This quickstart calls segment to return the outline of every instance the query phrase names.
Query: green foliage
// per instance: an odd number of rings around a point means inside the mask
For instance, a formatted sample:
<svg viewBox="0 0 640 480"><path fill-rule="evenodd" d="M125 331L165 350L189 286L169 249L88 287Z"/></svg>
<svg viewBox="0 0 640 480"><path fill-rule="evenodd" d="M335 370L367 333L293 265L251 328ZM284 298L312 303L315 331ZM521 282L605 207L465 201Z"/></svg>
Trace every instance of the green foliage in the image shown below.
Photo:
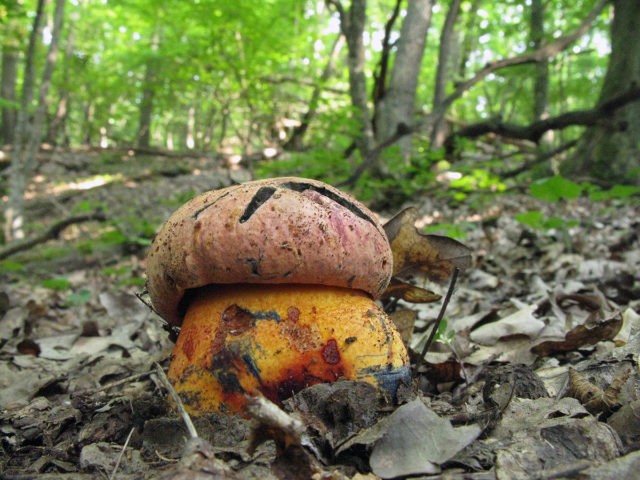
<svg viewBox="0 0 640 480"><path fill-rule="evenodd" d="M595 201L614 200L626 200L640 195L640 187L628 185L615 185L608 190L604 190L594 185L588 185L586 188L590 198Z"/></svg>
<svg viewBox="0 0 640 480"><path fill-rule="evenodd" d="M531 184L530 189L530 193L533 197L550 202L555 202L562 199L572 200L579 197L583 191L583 186L557 175L549 178L539 180Z"/></svg>
<svg viewBox="0 0 640 480"><path fill-rule="evenodd" d="M62 291L70 289L72 285L70 281L63 277L54 277L52 278L46 279L41 282L42 286L49 289L58 291Z"/></svg>
<svg viewBox="0 0 640 480"><path fill-rule="evenodd" d="M517 221L534 229L542 230L561 229L566 230L579 224L578 220L572 220L559 217L553 217L547 218L541 211L528 211L526 212L521 212L514 217Z"/></svg>
<svg viewBox="0 0 640 480"><path fill-rule="evenodd" d="M466 198L469 193L476 193L480 191L497 192L501 192L505 190L506 186L500 178L486 169L481 169L475 168L467 173L462 173L460 178L450 181L449 186L456 191L454 197L458 200L462 200Z"/></svg>
<svg viewBox="0 0 640 480"><path fill-rule="evenodd" d="M439 325L434 337L434 341L447 345L451 346L454 338L455 338L455 332L453 329L449 329L448 321L444 317Z"/></svg>
<svg viewBox="0 0 640 480"><path fill-rule="evenodd" d="M469 232L476 229L479 224L472 222L459 222L457 223L440 223L427 226L423 230L424 233L443 235L449 237L460 240L466 238Z"/></svg>
<svg viewBox="0 0 640 480"><path fill-rule="evenodd" d="M91 291L86 289L82 289L72 293L68 295L65 302L68 306L85 304L91 301L92 297Z"/></svg>
<svg viewBox="0 0 640 480"><path fill-rule="evenodd" d="M104 202L97 201L93 200L83 200L74 205L72 209L72 213L78 214L89 213L102 210L103 212L107 208Z"/></svg>
<svg viewBox="0 0 640 480"><path fill-rule="evenodd" d="M144 278L131 275L131 267L128 265L121 265L114 267L108 267L101 270L103 274L111 277L115 277L116 283L119 286L144 286L146 282Z"/></svg>
<svg viewBox="0 0 640 480"><path fill-rule="evenodd" d="M4 260L0 261L0 273L17 272L24 271L25 267L24 263L16 261L9 259Z"/></svg>
<svg viewBox="0 0 640 480"><path fill-rule="evenodd" d="M172 208L177 208L181 206L186 203L194 197L198 193L194 190L183 191L172 194L169 198L165 198L161 200L161 203Z"/></svg>

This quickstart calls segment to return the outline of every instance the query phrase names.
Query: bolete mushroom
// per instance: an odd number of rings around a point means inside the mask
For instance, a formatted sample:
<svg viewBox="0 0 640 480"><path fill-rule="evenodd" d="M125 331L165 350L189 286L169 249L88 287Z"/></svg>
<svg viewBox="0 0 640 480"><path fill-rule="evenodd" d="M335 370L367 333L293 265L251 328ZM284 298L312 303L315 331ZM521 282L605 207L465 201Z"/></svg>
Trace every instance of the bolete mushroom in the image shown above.
<svg viewBox="0 0 640 480"><path fill-rule="evenodd" d="M307 179L288 177L251 182L205 193L194 198L176 211L156 235L147 259L147 286L153 307L169 324L182 327L172 354L168 377L192 414L213 411L242 412L248 395L262 394L277 404L308 385L342 379L367 381L394 395L400 382L409 378L408 356L399 334L375 300L387 287L392 271L392 253L384 230L369 210L350 196L322 182Z"/></svg>

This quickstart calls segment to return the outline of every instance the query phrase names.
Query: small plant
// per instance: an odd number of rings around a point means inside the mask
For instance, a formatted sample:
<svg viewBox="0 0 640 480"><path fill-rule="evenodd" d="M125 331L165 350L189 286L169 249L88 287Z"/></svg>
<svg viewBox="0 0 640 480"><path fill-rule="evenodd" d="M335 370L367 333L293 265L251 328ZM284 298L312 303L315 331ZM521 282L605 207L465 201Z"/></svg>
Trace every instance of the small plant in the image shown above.
<svg viewBox="0 0 640 480"><path fill-rule="evenodd" d="M547 218L541 211L528 211L517 214L514 218L520 223L526 225L534 229L540 230L563 229L565 230L579 225L579 221L560 217L553 217Z"/></svg>

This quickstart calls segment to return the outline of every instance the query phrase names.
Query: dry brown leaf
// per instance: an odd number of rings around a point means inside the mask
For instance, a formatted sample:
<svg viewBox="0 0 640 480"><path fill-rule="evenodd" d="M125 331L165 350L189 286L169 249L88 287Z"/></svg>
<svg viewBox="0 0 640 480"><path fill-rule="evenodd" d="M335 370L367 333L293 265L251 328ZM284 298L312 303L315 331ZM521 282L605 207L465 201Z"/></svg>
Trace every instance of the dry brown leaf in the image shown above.
<svg viewBox="0 0 640 480"><path fill-rule="evenodd" d="M406 282L393 278L387 288L383 293L381 299L384 299L392 297L399 298L410 303L428 303L435 302L441 299L441 295L424 288L416 286Z"/></svg>
<svg viewBox="0 0 640 480"><path fill-rule="evenodd" d="M608 412L618 404L618 399L622 388L629 378L631 374L631 369L626 369L618 373L609 386L604 390L590 381L587 376L579 372L572 368L569 368L569 382L566 396L579 400L588 411L593 414L604 412Z"/></svg>
<svg viewBox="0 0 640 480"><path fill-rule="evenodd" d="M441 283L445 282L451 275L456 267L463 270L471 266L471 250L460 242L444 236L421 234L415 226L418 213L415 207L409 207L396 215L383 226L391 246L394 261L393 276L400 279L413 278L417 279L424 278Z"/></svg>
<svg viewBox="0 0 640 480"><path fill-rule="evenodd" d="M417 320L417 313L415 310L407 309L399 309L389 314L389 317L395 325L400 334L404 344L408 346L413 334L416 318Z"/></svg>
<svg viewBox="0 0 640 480"><path fill-rule="evenodd" d="M552 341L544 341L531 348L532 352L543 357L560 352L572 351L586 345L593 345L604 340L612 340L617 334L622 326L622 317L620 311L612 308L602 294L597 291L594 295L581 294L559 295L556 300L557 305L563 311L571 314L571 318L584 318L581 323L572 328L565 335L564 340Z"/></svg>

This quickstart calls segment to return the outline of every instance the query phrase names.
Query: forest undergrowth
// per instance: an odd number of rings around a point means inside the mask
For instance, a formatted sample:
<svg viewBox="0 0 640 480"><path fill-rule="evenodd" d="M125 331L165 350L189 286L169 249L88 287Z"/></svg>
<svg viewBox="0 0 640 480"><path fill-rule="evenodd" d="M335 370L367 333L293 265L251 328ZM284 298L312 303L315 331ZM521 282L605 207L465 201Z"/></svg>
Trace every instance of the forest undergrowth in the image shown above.
<svg viewBox="0 0 640 480"><path fill-rule="evenodd" d="M143 302L145 253L156 230L172 211L197 193L252 178L243 168L233 170L212 157L182 158L60 151L46 154L28 193L29 236L36 236L63 219L98 211L104 218L73 223L60 231L57 237L0 260L0 477L5 478L262 478L374 479L379 478L557 478L626 478L640 466L640 387L638 365L640 346L640 209L637 198L618 196L597 201L587 195L544 201L523 193L470 195L459 203L444 195L416 195L396 210L412 205L418 208L418 228L456 237L472 250L473 266L461 274L435 342L423 362L418 357L441 304L412 304L401 301L384 305L401 328L413 356L413 383L402 387L395 402L381 397L365 384L347 382L311 387L297 394L282 407L302 428L290 430L282 423L265 428L264 420L211 415L193 419L200 440L190 440L184 422L171 406L157 364L165 367L173 344L160 319ZM377 211L384 222L397 211Z"/></svg>

